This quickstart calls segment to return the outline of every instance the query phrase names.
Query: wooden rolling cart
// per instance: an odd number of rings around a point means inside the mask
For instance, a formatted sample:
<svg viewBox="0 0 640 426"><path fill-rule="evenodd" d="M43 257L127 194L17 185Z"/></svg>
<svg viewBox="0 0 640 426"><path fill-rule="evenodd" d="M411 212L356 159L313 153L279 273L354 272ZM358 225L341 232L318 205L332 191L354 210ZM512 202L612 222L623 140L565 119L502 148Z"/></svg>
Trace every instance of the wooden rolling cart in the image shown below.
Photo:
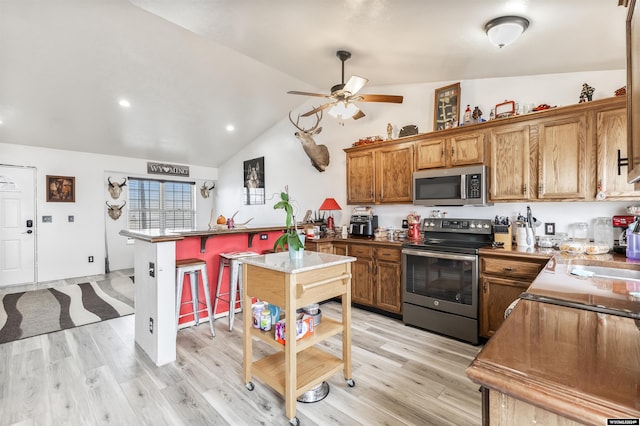
<svg viewBox="0 0 640 426"><path fill-rule="evenodd" d="M351 262L356 260L352 257L305 251L302 260L290 261L288 253L275 253L243 259L243 299L245 308L243 312L244 383L250 391L255 388L251 377L256 377L270 386L285 398L286 415L292 424L299 425L299 420L296 416L296 398L318 385L342 369L347 385L354 387L355 383L351 376ZM323 316L321 322L315 329L313 334L296 341L291 331L296 329L296 309L315 303L321 302L341 295L342 317L340 321ZM285 346L274 339L274 330L262 331L252 326L252 312L250 308L253 297L281 307L285 314L287 340ZM318 343L342 332L342 360L314 346ZM263 341L280 351L254 362L252 343L255 338Z"/></svg>

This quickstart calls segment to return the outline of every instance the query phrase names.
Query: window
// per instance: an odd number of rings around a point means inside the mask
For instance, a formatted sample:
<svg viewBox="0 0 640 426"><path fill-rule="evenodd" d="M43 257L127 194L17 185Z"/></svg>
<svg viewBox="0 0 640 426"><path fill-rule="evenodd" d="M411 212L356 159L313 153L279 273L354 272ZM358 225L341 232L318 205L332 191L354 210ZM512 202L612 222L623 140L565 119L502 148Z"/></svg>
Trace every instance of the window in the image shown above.
<svg viewBox="0 0 640 426"><path fill-rule="evenodd" d="M129 177L128 182L129 190L128 215L128 228L132 230L167 229L193 229L195 222L195 182L187 182L167 181L133 178Z"/></svg>

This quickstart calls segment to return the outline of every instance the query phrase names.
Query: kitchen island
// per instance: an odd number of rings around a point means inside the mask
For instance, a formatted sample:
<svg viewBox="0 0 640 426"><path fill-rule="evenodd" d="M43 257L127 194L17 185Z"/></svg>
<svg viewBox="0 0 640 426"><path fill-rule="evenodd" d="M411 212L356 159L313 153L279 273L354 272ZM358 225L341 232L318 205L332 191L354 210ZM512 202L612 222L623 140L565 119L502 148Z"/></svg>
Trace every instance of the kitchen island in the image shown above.
<svg viewBox="0 0 640 426"><path fill-rule="evenodd" d="M612 267L640 271L640 262L613 255L590 256L584 255L574 256L556 252L505 321L467 369L467 375L484 389L483 425L516 424L575 425L607 425L607 419L640 419L640 321L634 317L640 314L640 281L596 277L576 276L569 273L575 268L594 267Z"/></svg>
<svg viewBox="0 0 640 426"><path fill-rule="evenodd" d="M274 242L285 229L281 226L270 227L218 228L210 230L166 231L161 230L141 231L122 230L119 234L135 240L134 259L135 294L135 341L156 365L163 365L176 360L176 294L175 277L176 259L197 258L206 261L211 296L215 298L215 288L218 279L220 253L251 251L261 254L272 250ZM179 326L186 326L194 322L191 306L185 303L181 310L182 318ZM229 306L221 301L213 318L229 314ZM222 282L222 292L228 291L228 270ZM200 293L199 299L204 301L204 294Z"/></svg>

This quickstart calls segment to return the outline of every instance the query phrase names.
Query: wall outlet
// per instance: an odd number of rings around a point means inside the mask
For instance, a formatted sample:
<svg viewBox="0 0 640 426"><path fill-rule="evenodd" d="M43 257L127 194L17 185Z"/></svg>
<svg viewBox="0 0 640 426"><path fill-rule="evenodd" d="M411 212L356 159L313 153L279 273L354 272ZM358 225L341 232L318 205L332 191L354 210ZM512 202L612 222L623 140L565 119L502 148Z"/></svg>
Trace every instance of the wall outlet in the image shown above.
<svg viewBox="0 0 640 426"><path fill-rule="evenodd" d="M261 235L260 233L260 240L267 240L268 238L268 234L266 234L262 233Z"/></svg>
<svg viewBox="0 0 640 426"><path fill-rule="evenodd" d="M152 335L153 333L153 326L154 322L152 317L150 317L149 320L149 331Z"/></svg>
<svg viewBox="0 0 640 426"><path fill-rule="evenodd" d="M545 228L545 235L555 235L555 223L546 223L544 224Z"/></svg>
<svg viewBox="0 0 640 426"><path fill-rule="evenodd" d="M93 263L94 261L94 256L88 256L88 261L89 263Z"/></svg>
<svg viewBox="0 0 640 426"><path fill-rule="evenodd" d="M153 262L149 262L148 270L150 278L151 277L155 277L155 264Z"/></svg>

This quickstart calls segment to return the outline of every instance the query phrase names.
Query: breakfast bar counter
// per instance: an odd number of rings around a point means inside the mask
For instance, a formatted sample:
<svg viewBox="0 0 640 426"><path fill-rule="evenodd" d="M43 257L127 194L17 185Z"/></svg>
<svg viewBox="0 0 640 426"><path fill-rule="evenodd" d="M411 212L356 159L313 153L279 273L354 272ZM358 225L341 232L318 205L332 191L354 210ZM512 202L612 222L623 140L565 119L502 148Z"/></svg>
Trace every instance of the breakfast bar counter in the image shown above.
<svg viewBox="0 0 640 426"><path fill-rule="evenodd" d="M161 365L174 361L176 357L176 328L190 325L195 321L190 303L182 305L180 324L176 325L176 260L193 258L205 260L210 294L214 298L220 269L220 253L251 252L258 254L272 251L274 242L285 229L281 226L265 227L219 228L209 230L198 230L178 231L162 230L140 231L122 230L119 234L135 240L134 257L135 295L135 341L155 364ZM228 315L230 308L226 302L220 301L217 311L213 313L214 318ZM221 284L221 293L227 292L229 287L229 271L223 271L223 278ZM204 293L200 291L199 300L205 300ZM199 320L211 320L206 315ZM187 298L190 292L184 292Z"/></svg>

